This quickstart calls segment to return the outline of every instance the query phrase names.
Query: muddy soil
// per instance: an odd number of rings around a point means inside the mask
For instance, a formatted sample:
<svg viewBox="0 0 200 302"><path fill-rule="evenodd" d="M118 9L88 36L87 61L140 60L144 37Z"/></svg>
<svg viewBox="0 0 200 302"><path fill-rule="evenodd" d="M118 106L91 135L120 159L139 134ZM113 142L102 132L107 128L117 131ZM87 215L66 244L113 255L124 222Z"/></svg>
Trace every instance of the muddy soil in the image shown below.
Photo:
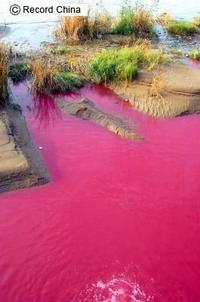
<svg viewBox="0 0 200 302"><path fill-rule="evenodd" d="M84 99L78 102L71 102L67 101L57 100L57 103L59 107L63 112L68 113L77 117L93 122L122 137L125 138L133 140L143 139L142 138L137 132L131 124L127 121L121 119L105 112L104 112L98 108L90 101L86 99Z"/></svg>

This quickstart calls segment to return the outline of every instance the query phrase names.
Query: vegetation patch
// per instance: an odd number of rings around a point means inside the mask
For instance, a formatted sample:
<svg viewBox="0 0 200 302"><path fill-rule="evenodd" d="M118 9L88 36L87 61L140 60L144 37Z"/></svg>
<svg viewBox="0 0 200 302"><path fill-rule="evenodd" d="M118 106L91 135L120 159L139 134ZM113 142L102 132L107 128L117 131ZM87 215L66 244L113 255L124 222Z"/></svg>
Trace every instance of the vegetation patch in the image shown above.
<svg viewBox="0 0 200 302"><path fill-rule="evenodd" d="M1 44L0 45L0 105L4 104L7 96L7 78L8 74L7 59L7 50L5 46Z"/></svg>
<svg viewBox="0 0 200 302"><path fill-rule="evenodd" d="M82 77L76 74L66 71L57 71L54 76L54 80L55 82L53 86L51 88L51 93L59 93L68 91L72 91L80 88L84 85L85 81L86 80Z"/></svg>
<svg viewBox="0 0 200 302"><path fill-rule="evenodd" d="M109 14L105 11L101 12L103 13L98 14L94 17L90 17L89 15L85 17L81 16L72 16L62 17L55 31L55 35L58 40L70 42L78 42L96 38L100 35L107 33L111 31L111 19L112 19Z"/></svg>
<svg viewBox="0 0 200 302"><path fill-rule="evenodd" d="M154 28L154 21L155 21L151 12L143 7L144 6L139 6L135 8L130 6L124 6L121 10L120 14L118 18L114 18L105 10L99 13L94 16L89 15L85 17L77 16L69 16L61 18L59 23L55 31L55 35L57 39L66 42L77 42L100 38L104 35L109 33L128 36L133 35L137 37L141 37L146 38L152 37L155 33Z"/></svg>
<svg viewBox="0 0 200 302"><path fill-rule="evenodd" d="M145 45L138 45L133 47L126 47L119 50L111 50L103 51L92 59L91 63L89 67L89 73L91 77L95 82L102 83L106 83L118 81L124 81L129 82L133 80L137 77L139 69L142 68L153 69L158 66L158 65L167 61L167 57L162 50L154 50L150 48Z"/></svg>
<svg viewBox="0 0 200 302"><path fill-rule="evenodd" d="M200 61L200 48L198 49L197 49L193 51L191 51L188 53L188 57L191 59Z"/></svg>
<svg viewBox="0 0 200 302"><path fill-rule="evenodd" d="M33 64L32 65L32 88L33 92L35 92L43 94L49 94L62 93L68 91L73 91L83 86L85 82L84 78L78 75L72 73L67 70L60 70L53 66L51 64L44 61L38 61Z"/></svg>
<svg viewBox="0 0 200 302"><path fill-rule="evenodd" d="M120 15L116 21L113 27L113 33L117 34L126 35L134 35L137 37L152 37L154 34L154 20L151 13L147 10L141 7L142 8L135 9L131 7L123 7L120 13Z"/></svg>
<svg viewBox="0 0 200 302"><path fill-rule="evenodd" d="M8 76L16 83L25 80L27 76L30 72L30 69L27 63L14 63L9 66L9 71Z"/></svg>
<svg viewBox="0 0 200 302"><path fill-rule="evenodd" d="M121 11L120 15L118 19L114 25L113 28L113 33L118 34L127 35L131 35L135 33L134 18L134 12L128 8L123 8Z"/></svg>
<svg viewBox="0 0 200 302"><path fill-rule="evenodd" d="M200 33L200 17L196 17L196 18L190 21L182 20L176 20L175 18L168 14L164 13L165 14L161 14L157 19L157 22L161 24L164 28L165 27L169 34L173 35L182 36L180 37L195 35L193 34Z"/></svg>
<svg viewBox="0 0 200 302"><path fill-rule="evenodd" d="M186 21L182 21L174 20L170 22L169 23L166 28L167 28L168 33L172 35L183 36L189 36L194 34L198 32L198 29L194 22Z"/></svg>

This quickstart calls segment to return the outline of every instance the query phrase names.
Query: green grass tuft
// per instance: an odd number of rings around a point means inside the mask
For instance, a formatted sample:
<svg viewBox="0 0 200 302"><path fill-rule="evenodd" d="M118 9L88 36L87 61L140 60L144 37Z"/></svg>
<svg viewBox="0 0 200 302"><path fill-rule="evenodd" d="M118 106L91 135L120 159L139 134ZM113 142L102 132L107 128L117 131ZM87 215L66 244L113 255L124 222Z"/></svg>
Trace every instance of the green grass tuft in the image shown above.
<svg viewBox="0 0 200 302"><path fill-rule="evenodd" d="M108 52L102 52L100 55L93 59L90 65L89 70L90 75L91 75L96 82L109 82L113 80L116 76L116 60L115 53L114 51L110 51Z"/></svg>
<svg viewBox="0 0 200 302"><path fill-rule="evenodd" d="M122 8L120 15L116 23L113 28L113 33L116 34L127 35L131 35L135 33L135 32L134 15L135 17L134 11L129 8Z"/></svg>
<svg viewBox="0 0 200 302"><path fill-rule="evenodd" d="M143 45L139 45L134 47L129 47L123 48L119 50L111 50L103 51L99 54L94 57L91 62L89 66L89 74L92 79L96 82L101 83L106 83L120 81L133 81L137 76L140 68L145 68L152 69L158 66L158 65L167 61L167 58L163 52L164 51L150 49Z"/></svg>
<svg viewBox="0 0 200 302"><path fill-rule="evenodd" d="M85 79L84 78L80 76L67 71L57 71L54 76L54 83L50 89L51 93L60 93L68 91L72 91L76 89L80 88L84 85L85 81Z"/></svg>
<svg viewBox="0 0 200 302"><path fill-rule="evenodd" d="M133 81L137 76L138 74L138 67L135 65L131 63L125 63L118 66L117 67L117 74L118 80L129 82Z"/></svg>
<svg viewBox="0 0 200 302"><path fill-rule="evenodd" d="M25 80L27 76L30 71L30 69L27 63L14 63L9 66L9 71L8 76L16 83Z"/></svg>

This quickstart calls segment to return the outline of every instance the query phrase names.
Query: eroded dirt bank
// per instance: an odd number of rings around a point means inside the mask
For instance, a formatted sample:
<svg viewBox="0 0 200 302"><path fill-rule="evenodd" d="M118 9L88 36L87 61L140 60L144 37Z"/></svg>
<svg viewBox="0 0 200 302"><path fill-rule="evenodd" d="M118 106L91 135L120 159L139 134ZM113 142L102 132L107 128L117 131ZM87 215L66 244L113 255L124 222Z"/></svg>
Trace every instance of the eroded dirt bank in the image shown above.
<svg viewBox="0 0 200 302"><path fill-rule="evenodd" d="M180 65L163 67L155 72L141 72L138 80L126 86L122 85L113 85L111 86L114 91L121 96L126 99L137 109L152 116L166 118L171 118L185 114L200 113L200 71L183 64Z"/></svg>
<svg viewBox="0 0 200 302"><path fill-rule="evenodd" d="M25 120L19 107L11 104L4 109L1 109L0 114L0 193L6 191L13 190L21 188L30 187L37 185L46 183L50 180L47 172L42 159L38 151L35 147L32 141L27 128Z"/></svg>

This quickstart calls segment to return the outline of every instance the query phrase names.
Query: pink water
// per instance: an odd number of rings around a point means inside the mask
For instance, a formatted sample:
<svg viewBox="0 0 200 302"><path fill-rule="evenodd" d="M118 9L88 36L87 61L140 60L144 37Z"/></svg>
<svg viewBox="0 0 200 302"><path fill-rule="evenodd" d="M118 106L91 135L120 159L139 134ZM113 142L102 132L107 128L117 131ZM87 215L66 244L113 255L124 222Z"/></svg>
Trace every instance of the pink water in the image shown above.
<svg viewBox="0 0 200 302"><path fill-rule="evenodd" d="M128 104L117 97L104 87L90 87L82 89L82 95L87 97L103 109L132 121L137 129L144 137L144 141L134 142L121 138L92 123L61 114L53 100L43 99L34 100L27 90L25 84L13 88L23 109L32 136L36 145L40 148L52 179L50 184L40 187L0 195L0 302L164 302L200 302L200 296L200 177L200 118L196 115L168 120L161 120L148 117L132 109ZM76 99L76 95L67 98Z"/></svg>

